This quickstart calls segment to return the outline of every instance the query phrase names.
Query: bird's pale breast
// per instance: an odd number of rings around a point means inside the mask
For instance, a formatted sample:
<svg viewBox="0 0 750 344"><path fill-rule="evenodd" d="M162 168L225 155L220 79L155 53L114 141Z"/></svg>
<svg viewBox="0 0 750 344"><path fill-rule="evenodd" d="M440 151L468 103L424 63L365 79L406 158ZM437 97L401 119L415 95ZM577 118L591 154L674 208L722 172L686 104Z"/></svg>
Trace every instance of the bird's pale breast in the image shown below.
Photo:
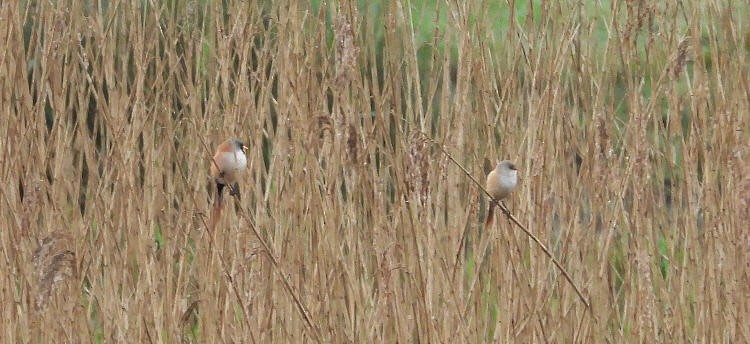
<svg viewBox="0 0 750 344"><path fill-rule="evenodd" d="M224 179L227 183L232 183L236 177L236 173L245 169L247 165L247 158L243 152L222 152L215 155L214 159L218 168L219 172L223 173Z"/></svg>

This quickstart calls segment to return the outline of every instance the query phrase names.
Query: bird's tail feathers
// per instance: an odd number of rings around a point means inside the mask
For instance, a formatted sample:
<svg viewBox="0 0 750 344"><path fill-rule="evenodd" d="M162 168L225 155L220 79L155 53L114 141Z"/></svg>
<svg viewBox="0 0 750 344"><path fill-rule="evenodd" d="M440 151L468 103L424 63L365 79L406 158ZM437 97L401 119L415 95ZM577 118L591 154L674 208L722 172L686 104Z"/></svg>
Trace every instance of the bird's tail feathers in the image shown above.
<svg viewBox="0 0 750 344"><path fill-rule="evenodd" d="M221 213L223 209L225 200L224 199L223 190L225 185L217 183L216 195L215 196L213 209L212 213L210 230L213 231L218 223L220 219Z"/></svg>
<svg viewBox="0 0 750 344"><path fill-rule="evenodd" d="M494 219L494 210L495 206L493 202L490 202L489 208L486 220L485 225L486 228L490 228L492 226Z"/></svg>

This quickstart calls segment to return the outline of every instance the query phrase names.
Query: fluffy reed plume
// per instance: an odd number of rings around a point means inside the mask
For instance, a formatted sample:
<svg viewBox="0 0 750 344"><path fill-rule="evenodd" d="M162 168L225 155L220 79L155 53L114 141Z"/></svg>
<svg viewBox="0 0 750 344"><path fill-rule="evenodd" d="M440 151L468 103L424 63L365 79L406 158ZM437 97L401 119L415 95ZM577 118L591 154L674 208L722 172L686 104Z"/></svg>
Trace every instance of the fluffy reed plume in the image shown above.
<svg viewBox="0 0 750 344"><path fill-rule="evenodd" d="M357 15L356 7L349 10L353 13L346 14L339 9L339 15L334 29L334 33L336 38L336 74L335 79L339 87L343 87L347 81L351 81L355 76L352 74L357 72L357 56L359 53L359 49L356 44L354 33L353 24L351 18Z"/></svg>
<svg viewBox="0 0 750 344"><path fill-rule="evenodd" d="M360 138L355 125L350 123L348 126L347 135L347 150L349 161L355 164L358 162L358 142Z"/></svg>
<svg viewBox="0 0 750 344"><path fill-rule="evenodd" d="M429 143L418 134L416 133L411 136L408 155L408 178L406 178L408 189L423 206L428 201L431 193L429 175L431 166L429 156Z"/></svg>
<svg viewBox="0 0 750 344"><path fill-rule="evenodd" d="M689 38L685 37L680 42L677 49L676 57L674 61L674 64L672 68L673 73L673 77L676 78L680 76L683 70L685 65L689 60L688 51L689 46L690 48L690 43Z"/></svg>
<svg viewBox="0 0 750 344"><path fill-rule="evenodd" d="M58 287L69 281L76 276L76 256L73 250L73 240L70 235L60 230L58 230L45 237L33 253L32 260L34 267L36 287L35 305L38 310L40 310L47 306L49 300L52 293L60 288Z"/></svg>

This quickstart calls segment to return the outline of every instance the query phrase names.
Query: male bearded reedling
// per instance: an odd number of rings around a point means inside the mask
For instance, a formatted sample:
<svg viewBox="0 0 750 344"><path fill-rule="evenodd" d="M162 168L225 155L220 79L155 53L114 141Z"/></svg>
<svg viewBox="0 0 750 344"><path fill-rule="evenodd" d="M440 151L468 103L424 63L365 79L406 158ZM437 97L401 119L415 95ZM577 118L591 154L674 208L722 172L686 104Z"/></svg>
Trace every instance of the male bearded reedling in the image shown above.
<svg viewBox="0 0 750 344"><path fill-rule="evenodd" d="M211 174L213 182L216 184L212 228L218 222L221 211L224 205L224 198L223 191L228 185L230 188L230 195L235 196L239 196L239 186L237 182L240 173L247 168L247 159L245 151L248 149L242 142L236 139L229 139L219 145L211 163Z"/></svg>
<svg viewBox="0 0 750 344"><path fill-rule="evenodd" d="M514 190L518 183L518 176L516 167L510 160L503 160L488 174L486 184L486 189L496 202L505 198ZM488 215L486 221L486 227L492 226L494 218L494 206L496 205L494 201L490 200Z"/></svg>

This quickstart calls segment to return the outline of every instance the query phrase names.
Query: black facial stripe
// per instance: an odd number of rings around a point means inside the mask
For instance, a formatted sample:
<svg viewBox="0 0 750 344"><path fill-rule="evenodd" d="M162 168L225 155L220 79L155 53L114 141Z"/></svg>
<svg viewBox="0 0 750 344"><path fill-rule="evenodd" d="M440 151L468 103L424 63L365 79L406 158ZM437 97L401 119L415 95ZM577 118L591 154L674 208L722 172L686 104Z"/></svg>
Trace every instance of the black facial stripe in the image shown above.
<svg viewBox="0 0 750 344"><path fill-rule="evenodd" d="M242 150L244 145L242 141L238 140L234 140L236 147L238 150Z"/></svg>

